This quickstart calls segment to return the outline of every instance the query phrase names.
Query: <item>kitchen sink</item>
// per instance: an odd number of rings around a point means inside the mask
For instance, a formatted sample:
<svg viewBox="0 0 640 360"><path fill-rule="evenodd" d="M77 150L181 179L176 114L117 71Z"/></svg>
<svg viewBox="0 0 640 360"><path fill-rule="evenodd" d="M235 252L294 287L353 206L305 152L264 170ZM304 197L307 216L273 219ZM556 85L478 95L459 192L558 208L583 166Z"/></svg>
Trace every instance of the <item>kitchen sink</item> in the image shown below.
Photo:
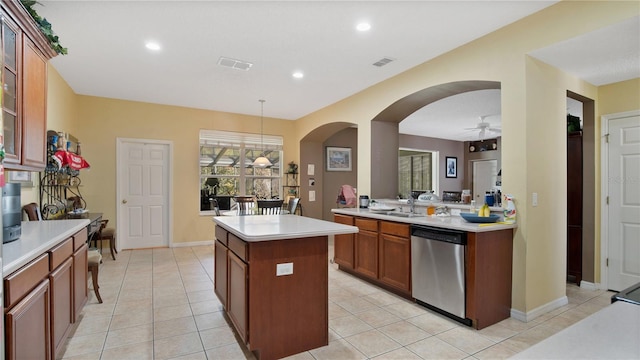
<svg viewBox="0 0 640 360"><path fill-rule="evenodd" d="M408 218L418 217L422 217L426 216L425 214L411 213L390 212L389 212L387 215L392 216Z"/></svg>

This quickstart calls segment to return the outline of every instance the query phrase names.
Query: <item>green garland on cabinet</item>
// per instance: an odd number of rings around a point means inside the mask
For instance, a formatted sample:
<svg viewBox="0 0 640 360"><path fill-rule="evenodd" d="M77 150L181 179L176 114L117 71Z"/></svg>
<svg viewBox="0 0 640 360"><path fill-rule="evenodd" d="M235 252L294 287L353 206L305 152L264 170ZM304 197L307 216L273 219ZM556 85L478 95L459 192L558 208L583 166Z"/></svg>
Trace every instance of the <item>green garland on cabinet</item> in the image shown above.
<svg viewBox="0 0 640 360"><path fill-rule="evenodd" d="M47 18L42 18L32 7L37 4L42 5L35 0L20 0L22 4L34 20L38 25L42 33L44 34L53 50L58 54L67 55L67 49L60 44L58 36L53 32L51 24L45 19Z"/></svg>

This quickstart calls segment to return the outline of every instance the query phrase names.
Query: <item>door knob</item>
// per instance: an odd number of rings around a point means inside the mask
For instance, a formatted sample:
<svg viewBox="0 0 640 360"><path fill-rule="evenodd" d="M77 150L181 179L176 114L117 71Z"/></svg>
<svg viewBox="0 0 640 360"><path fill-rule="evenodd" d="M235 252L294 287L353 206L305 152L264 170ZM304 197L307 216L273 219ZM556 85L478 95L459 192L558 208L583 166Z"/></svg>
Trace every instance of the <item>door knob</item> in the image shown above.
<svg viewBox="0 0 640 360"><path fill-rule="evenodd" d="M126 198L125 200L124 198L122 201L123 204L126 204L127 202Z"/></svg>

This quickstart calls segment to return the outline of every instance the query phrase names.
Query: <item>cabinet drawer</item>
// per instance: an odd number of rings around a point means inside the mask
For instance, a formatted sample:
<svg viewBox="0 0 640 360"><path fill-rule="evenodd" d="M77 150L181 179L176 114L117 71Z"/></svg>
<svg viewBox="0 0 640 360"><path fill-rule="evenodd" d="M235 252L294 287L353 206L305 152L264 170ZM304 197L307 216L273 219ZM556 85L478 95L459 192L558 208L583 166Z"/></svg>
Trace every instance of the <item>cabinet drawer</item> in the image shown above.
<svg viewBox="0 0 640 360"><path fill-rule="evenodd" d="M410 238L410 227L408 224L392 222L382 221L380 223L380 232L382 233L394 235L401 237Z"/></svg>
<svg viewBox="0 0 640 360"><path fill-rule="evenodd" d="M219 226L216 226L215 229L215 238L226 246L228 246L228 233L226 230Z"/></svg>
<svg viewBox="0 0 640 360"><path fill-rule="evenodd" d="M81 248L87 241L88 236L87 233L87 229L85 228L73 235L73 250L74 252Z"/></svg>
<svg viewBox="0 0 640 360"><path fill-rule="evenodd" d="M51 271L55 269L66 260L73 254L73 242L72 238L68 238L50 250L48 251L50 255L50 263L49 261L50 268L49 270Z"/></svg>
<svg viewBox="0 0 640 360"><path fill-rule="evenodd" d="M243 241L239 238L233 234L228 234L228 246L230 250L234 252L237 256L245 262L249 261L248 260L248 247L247 243Z"/></svg>
<svg viewBox="0 0 640 360"><path fill-rule="evenodd" d="M378 230L378 221L376 220L361 218L356 218L355 221L355 226L356 226L361 230L367 230L377 232Z"/></svg>
<svg viewBox="0 0 640 360"><path fill-rule="evenodd" d="M354 225L354 219L352 216L348 216L339 214L334 214L334 222L337 223L348 225Z"/></svg>
<svg viewBox="0 0 640 360"><path fill-rule="evenodd" d="M11 307L25 295L39 284L41 280L47 277L49 273L49 254L45 253L20 269L8 276L4 280L4 287L5 295L4 299L5 303L5 308L8 309Z"/></svg>

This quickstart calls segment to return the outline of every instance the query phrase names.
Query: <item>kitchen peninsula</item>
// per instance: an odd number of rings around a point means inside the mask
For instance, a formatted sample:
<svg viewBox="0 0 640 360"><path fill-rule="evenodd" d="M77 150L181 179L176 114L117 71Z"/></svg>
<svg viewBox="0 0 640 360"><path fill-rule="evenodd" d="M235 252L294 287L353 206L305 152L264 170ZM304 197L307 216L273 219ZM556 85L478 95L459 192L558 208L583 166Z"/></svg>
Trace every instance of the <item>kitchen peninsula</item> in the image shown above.
<svg viewBox="0 0 640 360"><path fill-rule="evenodd" d="M427 216L423 210L414 214L396 211L383 212L357 208L340 208L332 210L335 222L358 227L360 231L356 234L336 235L334 244L335 252L334 262L338 264L340 269L411 300L419 300L415 290L424 283L426 277L435 275L443 276L432 282L440 285L455 282L459 285L457 289L428 290L429 294L442 299L444 303L460 302L462 314L453 316L459 321L479 329L489 326L509 317L511 309L513 234L516 224L484 224L470 223L456 215L444 216ZM428 238L413 236L416 228L431 229L436 236ZM437 266L427 269L416 269L416 264L429 261ZM442 255L452 256L455 249L457 257L444 264L440 262ZM457 246L449 242L451 233L463 239ZM434 310L450 316L449 311L421 302ZM434 249L446 248L445 252L436 253ZM429 250L416 252L416 244L420 248ZM454 299L452 292L460 295Z"/></svg>
<svg viewBox="0 0 640 360"><path fill-rule="evenodd" d="M294 215L261 215L257 216L220 216L212 218L216 225L214 290L241 339L260 360L281 358L328 344L328 235L353 234L359 230L355 227Z"/></svg>
<svg viewBox="0 0 640 360"><path fill-rule="evenodd" d="M87 234L88 218L78 220L36 221L22 222L22 234L19 239L3 245L2 252L4 262L2 270L3 274L5 337L5 359L52 359L60 355L67 336L87 300Z"/></svg>

